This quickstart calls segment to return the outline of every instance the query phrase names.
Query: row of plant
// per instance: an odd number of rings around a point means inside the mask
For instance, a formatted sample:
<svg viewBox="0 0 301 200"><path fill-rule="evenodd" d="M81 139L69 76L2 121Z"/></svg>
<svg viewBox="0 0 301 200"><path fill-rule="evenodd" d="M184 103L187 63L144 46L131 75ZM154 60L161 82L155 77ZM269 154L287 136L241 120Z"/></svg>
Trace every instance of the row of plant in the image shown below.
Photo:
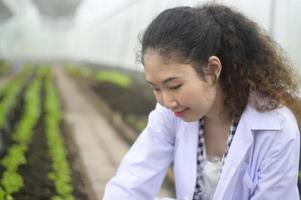
<svg viewBox="0 0 301 200"><path fill-rule="evenodd" d="M11 66L6 60L2 59L0 59L0 76L8 74L11 70L12 67Z"/></svg>
<svg viewBox="0 0 301 200"><path fill-rule="evenodd" d="M109 82L107 83L112 83L118 86L123 88L127 88L131 86L133 84L130 78L126 75L115 70L95 69L90 68L86 67L80 67L72 66L68 65L70 66L66 66L67 71L72 74L80 76L84 78L88 78L93 79L102 83Z"/></svg>
<svg viewBox="0 0 301 200"><path fill-rule="evenodd" d="M50 73L46 80L46 99L45 105L46 115L45 119L47 139L47 144L49 149L49 153L52 161L51 171L48 176L53 182L55 187L56 195L51 200L72 200L75 198L72 196L73 188L71 181L71 169L67 157L65 150L62 136L60 130L60 126L62 115L60 107L60 103L57 92L54 85Z"/></svg>
<svg viewBox="0 0 301 200"><path fill-rule="evenodd" d="M109 103L112 109L117 109L118 112L121 112L123 120L130 126L138 133L142 131L146 127L147 115L150 109L150 104L155 104L152 102L153 98L147 98L143 97L143 93L148 93L145 91L145 87L142 88L139 83L134 82L133 77L131 77L127 74L117 70L118 69L94 69L87 67L72 66L68 65L70 66L66 66L66 70L69 74L73 76L80 77L86 80L91 80L95 82L94 84L89 83L96 93L99 91L101 96ZM133 106L128 107L133 104L127 102L130 96L131 99L135 105L135 109L134 111ZM122 100L124 104L121 109L119 111L118 105ZM112 96L117 94L117 98L108 99ZM147 105L146 104L145 100L148 100ZM147 108L143 108L144 105ZM100 87L99 89L96 87ZM135 111L136 109L138 113ZM144 111L147 110L147 112Z"/></svg>
<svg viewBox="0 0 301 200"><path fill-rule="evenodd" d="M41 80L44 75L45 70L39 70L37 75L34 80L30 84L28 89L25 93L25 106L23 115L16 128L12 134L12 139L14 143L7 149L6 154L1 160L0 163L4 170L1 177L0 182L1 186L0 191L0 200L8 200L13 199L13 194L17 192L22 188L24 184L22 176L18 172L19 166L26 164L26 158L25 156L32 138L33 129L35 126L40 116L41 112L41 102L40 97L41 85L42 81Z"/></svg>
<svg viewBox="0 0 301 200"><path fill-rule="evenodd" d="M30 68L26 68L18 75L3 86L0 91L0 94L2 97L0 105L0 129L2 129L6 127L8 123L8 119L10 118L11 113L13 109L17 104L18 103L20 103L21 94L23 90L26 85L26 83L29 79L30 74L32 73L32 69Z"/></svg>
<svg viewBox="0 0 301 200"><path fill-rule="evenodd" d="M4 95L8 92L9 92L11 87L17 83L14 83L21 79L25 80L32 72L33 70L34 69L30 66L27 67L25 67L20 71L16 72L15 74L10 76L6 78L5 77L3 81L1 81L0 90L0 99L2 99Z"/></svg>

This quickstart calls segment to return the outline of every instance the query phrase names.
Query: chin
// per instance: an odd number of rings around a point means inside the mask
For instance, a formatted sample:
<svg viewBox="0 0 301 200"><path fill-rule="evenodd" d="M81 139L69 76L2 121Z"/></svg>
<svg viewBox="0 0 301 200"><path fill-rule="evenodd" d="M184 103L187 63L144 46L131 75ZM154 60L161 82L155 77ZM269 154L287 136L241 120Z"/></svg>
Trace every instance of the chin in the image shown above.
<svg viewBox="0 0 301 200"><path fill-rule="evenodd" d="M189 117L182 117L181 119L186 122L194 122L199 120L199 117L187 116Z"/></svg>

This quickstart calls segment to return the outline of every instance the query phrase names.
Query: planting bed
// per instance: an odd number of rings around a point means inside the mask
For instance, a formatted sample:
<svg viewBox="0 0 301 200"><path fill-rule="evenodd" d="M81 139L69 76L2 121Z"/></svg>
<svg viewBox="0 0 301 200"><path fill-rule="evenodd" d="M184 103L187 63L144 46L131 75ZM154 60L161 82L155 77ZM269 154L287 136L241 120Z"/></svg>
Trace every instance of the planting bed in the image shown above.
<svg viewBox="0 0 301 200"><path fill-rule="evenodd" d="M55 102L58 98L56 95L49 70L44 68L40 68L33 78L23 80L27 80L25 86L12 99L17 100L5 115L4 125L0 130L4 148L1 153L0 160L0 200L38 200L42 199L61 200L70 200L74 199L85 200L89 198L77 164L77 156L71 146L63 141L66 137L63 133L63 126L60 117L60 113L59 102ZM5 94L3 94L0 101L0 105L5 98ZM57 134L52 136L55 129ZM61 146L61 150L57 151L59 146ZM47 101L50 103L46 106Z"/></svg>

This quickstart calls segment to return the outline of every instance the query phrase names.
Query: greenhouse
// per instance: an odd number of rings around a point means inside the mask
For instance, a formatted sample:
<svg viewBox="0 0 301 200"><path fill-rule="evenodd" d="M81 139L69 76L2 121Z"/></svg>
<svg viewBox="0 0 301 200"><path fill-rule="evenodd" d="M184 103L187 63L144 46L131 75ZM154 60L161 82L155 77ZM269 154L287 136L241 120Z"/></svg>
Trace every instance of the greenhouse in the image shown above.
<svg viewBox="0 0 301 200"><path fill-rule="evenodd" d="M261 1L255 0L120 0L111 1L91 0L0 0L0 200L38 200L42 199L61 200L131 200L176 199L180 200L211 199L272 199L276 198L297 200L301 190L301 166L297 169L297 164L301 165L300 150L301 96L299 86L301 63L300 47L301 43L301 1L295 0L282 1L278 0ZM223 100L223 105L228 114L227 128L216 123L210 124L209 117L219 98ZM254 106L258 120L253 112L249 125L242 124L252 100L253 94L258 95ZM215 98L207 109L197 105L197 100L205 100L206 91ZM220 172L216 169L217 165L205 167L211 153L221 160ZM207 72L213 82L205 90L192 86L184 92L190 83L206 84ZM252 135L250 147L239 133L244 125ZM196 121L198 125L194 144L189 142L191 137L192 125ZM188 65L199 75L197 79L182 68ZM195 66L212 66L216 67L211 69L198 72ZM207 58L198 61L194 55L200 52ZM189 44L191 49L185 52L184 42L195 41ZM191 17L197 9L200 14L198 19ZM176 73L188 76L182 82ZM234 156L246 149L240 160ZM194 168L187 167L193 157ZM213 133L226 132L222 138ZM251 28L238 29L248 23ZM236 19L242 14L247 20ZM195 29L199 31L196 35L191 34ZM205 94L195 94L197 89ZM167 74L176 76L165 79ZM166 69L158 69L158 63ZM254 123L258 129L251 129ZM268 102L266 109L261 106ZM210 183L206 182L206 174Z"/></svg>

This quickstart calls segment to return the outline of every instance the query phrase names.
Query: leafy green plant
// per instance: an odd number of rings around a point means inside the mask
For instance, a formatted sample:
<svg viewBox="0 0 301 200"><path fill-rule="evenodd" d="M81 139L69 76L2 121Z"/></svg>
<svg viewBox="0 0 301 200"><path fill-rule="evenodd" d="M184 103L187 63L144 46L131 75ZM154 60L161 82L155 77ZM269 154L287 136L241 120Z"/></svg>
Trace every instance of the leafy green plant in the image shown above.
<svg viewBox="0 0 301 200"><path fill-rule="evenodd" d="M49 151L50 156L52 160L52 171L48 175L49 179L53 181L56 191L57 195L53 196L51 200L74 200L74 197L72 196L73 188L71 181L71 169L69 165L64 147L63 140L61 136L60 129L59 129L61 121L62 115L60 111L60 104L58 96L53 83L50 75L48 75L46 82L46 101L45 105L46 115L46 121L47 143Z"/></svg>
<svg viewBox="0 0 301 200"><path fill-rule="evenodd" d="M0 75L2 75L7 74L10 70L11 72L11 65L9 63L2 59L0 59Z"/></svg>
<svg viewBox="0 0 301 200"><path fill-rule="evenodd" d="M16 130L12 134L14 144L8 148L7 153L0 162L5 169L1 177L0 181L3 191L0 190L0 192L4 193L5 198L3 199L8 200L13 199L12 195L20 190L24 186L22 175L18 174L18 170L19 166L25 164L26 160L25 155L28 149L28 145L30 144L34 127L38 121L41 111L41 102L40 97L42 77L44 76L45 70L39 69L36 77L29 86L28 90L25 93L25 106L23 115L18 124Z"/></svg>
<svg viewBox="0 0 301 200"><path fill-rule="evenodd" d="M123 88L127 88L131 86L132 83L130 78L124 74L122 74L118 72L106 70L102 70L104 71L98 71L96 74L96 80L100 81L101 82L107 82L112 83L118 86Z"/></svg>
<svg viewBox="0 0 301 200"><path fill-rule="evenodd" d="M100 82L105 83L110 83L122 88L128 88L132 85L132 81L128 75L112 70L94 70L87 67L79 67L70 65L66 65L65 68L70 74L83 77L84 78L89 78L94 79Z"/></svg>
<svg viewBox="0 0 301 200"><path fill-rule="evenodd" d="M135 129L140 132L145 128L147 123L147 119L144 117L136 117L136 116L132 114L129 114L124 117L125 122L129 124L129 125Z"/></svg>
<svg viewBox="0 0 301 200"><path fill-rule="evenodd" d="M1 165L5 167L8 171L17 171L18 166L19 166L26 163L25 152L28 149L23 145L18 145L14 144L14 145L10 147L8 151L7 156L4 157L1 161Z"/></svg>
<svg viewBox="0 0 301 200"><path fill-rule="evenodd" d="M24 184L22 176L15 171L13 171L7 170L9 171L5 171L2 176L3 178L1 180L1 184L6 192L7 195L10 195L18 191L19 191L20 188L23 187Z"/></svg>
<svg viewBox="0 0 301 200"><path fill-rule="evenodd" d="M10 110L16 105L17 99L18 94L20 93L22 89L22 85L28 77L32 72L28 69L24 69L17 77L13 79L5 86L0 90L0 94L4 96L0 104L0 128L3 128L5 125L7 119L7 115Z"/></svg>
<svg viewBox="0 0 301 200"><path fill-rule="evenodd" d="M6 194L2 187L0 187L0 200L5 200L5 196Z"/></svg>
<svg viewBox="0 0 301 200"><path fill-rule="evenodd" d="M66 65L65 68L70 74L85 77L83 78L88 78L92 76L93 76L93 72L90 68L86 68L80 67L73 65Z"/></svg>

